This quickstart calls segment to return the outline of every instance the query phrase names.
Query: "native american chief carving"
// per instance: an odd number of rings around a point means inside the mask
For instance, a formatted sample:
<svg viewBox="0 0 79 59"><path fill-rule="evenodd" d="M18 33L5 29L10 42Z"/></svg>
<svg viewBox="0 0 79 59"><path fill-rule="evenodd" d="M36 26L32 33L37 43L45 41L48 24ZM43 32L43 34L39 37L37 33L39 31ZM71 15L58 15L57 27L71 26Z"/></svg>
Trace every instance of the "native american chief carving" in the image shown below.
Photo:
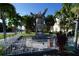
<svg viewBox="0 0 79 59"><path fill-rule="evenodd" d="M43 13L39 12L37 14L33 14L31 11L31 14L34 18L35 16L36 21L35 26L36 24L36 32L39 33L37 32L42 33L43 31L45 22L44 18L46 13L48 9L46 8Z"/></svg>

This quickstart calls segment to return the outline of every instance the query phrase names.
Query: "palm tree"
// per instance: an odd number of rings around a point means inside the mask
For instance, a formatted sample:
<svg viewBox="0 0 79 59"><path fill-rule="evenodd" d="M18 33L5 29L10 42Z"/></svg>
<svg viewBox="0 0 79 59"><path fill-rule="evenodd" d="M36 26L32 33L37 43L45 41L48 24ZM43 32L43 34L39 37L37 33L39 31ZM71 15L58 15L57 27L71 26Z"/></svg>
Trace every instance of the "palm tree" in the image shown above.
<svg viewBox="0 0 79 59"><path fill-rule="evenodd" d="M14 17L16 12L15 9L15 8L12 4L6 3L0 3L0 18L2 19L3 23L3 27L4 37L4 41L6 38L6 21L5 23L6 18L10 16ZM7 41L5 41L5 42L6 42Z"/></svg>

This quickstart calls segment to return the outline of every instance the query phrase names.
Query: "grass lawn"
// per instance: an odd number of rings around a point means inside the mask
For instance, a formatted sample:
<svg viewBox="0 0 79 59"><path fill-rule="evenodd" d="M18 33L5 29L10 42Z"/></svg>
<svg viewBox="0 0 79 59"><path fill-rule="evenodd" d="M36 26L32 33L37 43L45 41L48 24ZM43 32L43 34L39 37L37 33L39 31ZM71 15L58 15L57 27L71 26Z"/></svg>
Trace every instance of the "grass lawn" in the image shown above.
<svg viewBox="0 0 79 59"><path fill-rule="evenodd" d="M21 35L26 36L35 36L35 32L27 33L23 32L22 34L21 32Z"/></svg>
<svg viewBox="0 0 79 59"><path fill-rule="evenodd" d="M25 33L26 32L18 33L20 32L16 33L20 35L21 34L23 36L35 36L35 32ZM7 37L11 37L15 35L14 33L11 33L6 35ZM3 39L4 37L4 35L2 34L0 34L0 39Z"/></svg>
<svg viewBox="0 0 79 59"><path fill-rule="evenodd" d="M23 32L22 33L21 35L26 36L35 36L36 33L34 32L27 33ZM49 33L45 33L43 34L49 35Z"/></svg>
<svg viewBox="0 0 79 59"><path fill-rule="evenodd" d="M15 35L13 32L12 34L8 34L5 36L10 37L11 37ZM0 34L0 39L3 39L4 37L4 35L2 34Z"/></svg>
<svg viewBox="0 0 79 59"><path fill-rule="evenodd" d="M35 32L25 33L26 32L18 33L20 32L16 33L23 36L34 36L35 34ZM7 34L7 37L11 37L15 35L14 33L9 33L11 34ZM0 39L3 39L4 37L4 35L2 34L0 34Z"/></svg>

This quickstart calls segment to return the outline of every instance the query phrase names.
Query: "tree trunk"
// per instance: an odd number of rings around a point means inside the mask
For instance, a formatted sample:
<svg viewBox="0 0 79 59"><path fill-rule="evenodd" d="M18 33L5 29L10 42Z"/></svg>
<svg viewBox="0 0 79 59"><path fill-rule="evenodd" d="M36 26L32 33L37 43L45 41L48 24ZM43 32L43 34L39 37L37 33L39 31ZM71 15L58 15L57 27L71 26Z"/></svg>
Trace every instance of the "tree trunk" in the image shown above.
<svg viewBox="0 0 79 59"><path fill-rule="evenodd" d="M4 39L6 39L6 24L4 19L2 19L3 23L3 29L4 35Z"/></svg>
<svg viewBox="0 0 79 59"><path fill-rule="evenodd" d="M1 17L3 24L2 23L3 26L3 30L4 36L4 40L6 43L6 24L4 15L4 11L1 15Z"/></svg>

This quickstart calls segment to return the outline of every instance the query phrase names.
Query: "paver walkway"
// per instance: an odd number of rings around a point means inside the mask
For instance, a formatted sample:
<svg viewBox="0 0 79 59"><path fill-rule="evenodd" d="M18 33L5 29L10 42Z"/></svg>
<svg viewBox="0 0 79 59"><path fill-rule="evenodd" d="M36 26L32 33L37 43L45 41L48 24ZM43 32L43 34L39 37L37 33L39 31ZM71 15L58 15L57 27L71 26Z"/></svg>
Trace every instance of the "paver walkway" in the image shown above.
<svg viewBox="0 0 79 59"><path fill-rule="evenodd" d="M8 47L20 37L22 35L17 35L13 37L8 38L10 37L6 38L6 42L5 44L4 39L0 39L0 45L6 47Z"/></svg>

